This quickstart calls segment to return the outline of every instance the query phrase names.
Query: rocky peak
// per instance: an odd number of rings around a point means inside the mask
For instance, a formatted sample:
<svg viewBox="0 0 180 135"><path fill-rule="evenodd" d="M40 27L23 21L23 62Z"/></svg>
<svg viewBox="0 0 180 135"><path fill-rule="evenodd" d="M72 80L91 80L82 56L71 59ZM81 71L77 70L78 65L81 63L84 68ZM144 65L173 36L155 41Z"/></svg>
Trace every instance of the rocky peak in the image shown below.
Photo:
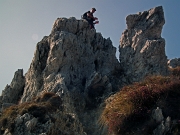
<svg viewBox="0 0 180 135"><path fill-rule="evenodd" d="M118 66L118 61L115 56L116 48L112 44L110 38L106 39L102 37L101 33L96 33L96 31L89 29L88 23L84 20L77 20L73 17L69 18L58 18L54 23L50 36L44 37L42 41L38 43L34 57L30 67L25 77L26 79L26 84L21 102L27 101L37 94L43 92L41 91L61 92L64 87L69 90L75 89L86 92L88 85L92 79L99 73L102 77L110 75Z"/></svg>
<svg viewBox="0 0 180 135"><path fill-rule="evenodd" d="M74 17L68 18L59 18L54 22L53 27L49 36L45 36L41 41L37 43L36 49L30 67L24 77L22 71L23 70L18 70L10 86L8 85L3 92L1 99L2 104L5 103L10 103L17 104L20 98L19 106L15 110L21 110L27 103L28 107L25 110L26 113L18 114L14 121L15 131L16 134L26 134L31 135L35 134L44 135L48 134L85 135L107 135L108 133L106 127L99 130L99 125L98 121L104 106L104 100L125 84L131 83L135 81L139 81L147 75L158 74L163 75L167 75L167 60L164 47L165 45L165 40L161 36L162 28L165 22L164 19L164 15L162 7L158 7L134 15L130 15L126 17L127 28L122 34L120 42L120 64L115 55L116 49L112 44L110 38L103 38L102 34L90 29L87 21L83 20L78 20ZM42 112L49 107L44 107L44 101L40 103L33 101L35 96L41 99L41 95L47 95L50 94L52 97L48 100L59 98L62 109L57 107L57 111L50 113L52 111L48 110L43 116L45 117L39 117L39 112L34 109L40 109ZM3 129L4 134L10 134L9 128ZM59 100L55 102L57 106ZM13 93L17 91L17 95ZM56 95L52 96L52 93Z"/></svg>
<svg viewBox="0 0 180 135"><path fill-rule="evenodd" d="M115 55L117 49L112 44L110 38L104 39L101 33L97 33L94 29L91 30L87 21L83 20L78 20L74 17L68 18L59 18L54 22L52 30L49 36L46 36L39 42L37 44L33 59L30 65L30 67L24 77L21 69L15 73L15 76L10 86L7 86L3 92L1 100L3 105L5 103L11 105L17 103L17 99L20 100L20 105L26 102L30 104L35 97L43 95L45 93L52 92L59 96L62 100L63 112L61 117L67 118L67 114L73 116L75 121L79 121L75 129L72 128L70 132L68 127L65 130L57 133L68 134L64 132L69 131L69 133L76 132L77 135L84 135L85 133L93 135L100 134L99 127L97 122L99 118L102 107L98 107L108 95L113 92L115 87L117 91L118 84L114 85L118 77L113 75L120 70L120 65ZM27 127L27 123L22 123L16 127L17 131L14 132L17 134L25 134L32 128ZM31 115L31 119L29 119L29 123L32 123L31 127L37 127L37 124L41 124L36 120L40 118ZM21 133L17 130L23 128L25 125L28 129ZM22 121L20 117L23 117L30 114L22 114L24 115L16 117ZM51 124L46 128L51 128L52 124ZM77 132L78 128L83 130ZM12 93L16 90L17 94ZM56 114L51 117L57 117ZM19 89L15 89L17 85ZM10 133L8 129L6 133ZM44 128L40 130L44 131ZM40 132L38 129L38 135Z"/></svg>
<svg viewBox="0 0 180 135"><path fill-rule="evenodd" d="M23 70L21 69L19 69L15 72L14 77L12 80L11 84L6 86L4 90L2 91L1 100L2 103L7 105L7 103L17 104L20 99L21 96L23 92L25 83L25 79L23 75Z"/></svg>
<svg viewBox="0 0 180 135"><path fill-rule="evenodd" d="M116 71L120 70L120 65L115 55L116 49L112 44L110 38L107 39L103 38L102 34L90 29L88 23L84 20L78 20L74 17L68 18L59 18L54 22L52 30L49 36L46 36L37 44L33 59L29 69L25 75L24 82L23 93L21 97L20 103L23 104L34 99L34 97L40 96L44 93L48 92L52 92L61 97L63 106L63 116L66 117L65 114L73 114L76 119L76 121L80 121L81 124L77 124L77 128L82 128L81 123L84 127L82 131L77 133L78 135L83 134L83 130L87 133L93 135L100 134L99 127L97 121L99 117L102 107L98 107L108 95L113 92L114 87L113 83L118 79L113 75ZM2 97L9 100L6 102L12 103L12 101L9 101L10 97ZM34 119L32 115L30 120L30 122L34 123ZM23 128L23 123L22 122L19 128ZM37 119L33 125L37 125ZM76 128L69 132L75 132ZM65 129L64 132L68 132ZM5 89L6 92L10 92L8 91ZM15 131L16 133L19 131Z"/></svg>
<svg viewBox="0 0 180 135"><path fill-rule="evenodd" d="M137 13L139 14L127 15L126 20L127 28L123 33L120 40L120 56L119 58L123 68L126 74L130 81L138 81L148 75L166 75L168 74L167 65L167 58L165 54L165 41L161 36L162 29L165 22L163 9L160 5L160 7L156 7L149 10L147 11Z"/></svg>

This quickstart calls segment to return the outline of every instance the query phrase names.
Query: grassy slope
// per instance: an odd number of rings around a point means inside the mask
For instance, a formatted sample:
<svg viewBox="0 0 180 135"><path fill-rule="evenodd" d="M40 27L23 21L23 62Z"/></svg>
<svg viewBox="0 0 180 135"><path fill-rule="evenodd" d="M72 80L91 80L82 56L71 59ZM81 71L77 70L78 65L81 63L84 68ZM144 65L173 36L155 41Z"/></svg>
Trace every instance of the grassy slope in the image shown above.
<svg viewBox="0 0 180 135"><path fill-rule="evenodd" d="M60 108L62 102L60 97L56 95L54 94L56 93L46 92L48 93L44 93L43 95L33 99L31 102L27 102L17 105L12 106L4 110L3 111L0 117L0 126L2 131L6 129L7 128L12 132L14 131L15 123L15 119L17 116L18 115L22 115L26 113L28 113L34 116L34 117L38 117L40 118L38 119L43 121L45 115L48 113L54 112Z"/></svg>
<svg viewBox="0 0 180 135"><path fill-rule="evenodd" d="M131 85L123 87L120 91L106 100L106 105L101 117L102 124L107 125L110 133L114 133L118 135L123 135L130 134L134 135L136 134L141 135L139 134L145 135L152 134L152 132L157 125L151 118L152 110L156 108L156 107L160 107L163 111L164 118L165 117L169 116L173 119L180 119L180 67L175 68L171 69L171 75L167 77L159 76L152 76L147 78L141 82L135 83ZM177 126L174 132L179 133L179 125L175 125Z"/></svg>

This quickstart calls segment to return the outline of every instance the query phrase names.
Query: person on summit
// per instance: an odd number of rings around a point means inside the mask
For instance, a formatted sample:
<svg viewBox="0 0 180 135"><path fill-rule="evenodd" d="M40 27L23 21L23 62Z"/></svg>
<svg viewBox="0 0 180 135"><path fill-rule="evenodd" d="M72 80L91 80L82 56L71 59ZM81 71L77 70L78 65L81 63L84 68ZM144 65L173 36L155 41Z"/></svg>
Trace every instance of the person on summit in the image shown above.
<svg viewBox="0 0 180 135"><path fill-rule="evenodd" d="M90 29L95 29L94 25L99 23L99 21L94 21L99 19L98 18L93 16L93 14L96 10L97 9L93 8L91 10L86 12L82 15L82 19L83 19L87 20L90 25Z"/></svg>

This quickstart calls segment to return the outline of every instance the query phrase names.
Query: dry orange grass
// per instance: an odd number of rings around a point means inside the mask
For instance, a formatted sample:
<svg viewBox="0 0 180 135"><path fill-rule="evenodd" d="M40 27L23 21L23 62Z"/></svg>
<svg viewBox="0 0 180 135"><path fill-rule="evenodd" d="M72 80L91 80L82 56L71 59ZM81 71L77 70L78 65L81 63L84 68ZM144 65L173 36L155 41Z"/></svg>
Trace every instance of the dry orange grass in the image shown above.
<svg viewBox="0 0 180 135"><path fill-rule="evenodd" d="M107 125L110 133L114 133L120 135L124 135L132 132L137 129L136 128L141 126L141 124L146 122L150 117L150 115L152 111L152 109L160 105L159 101L163 100L166 104L171 105L172 105L172 109L179 108L180 106L180 105L177 104L180 103L180 80L176 77L167 77L157 76L153 76L151 77L147 77L144 81L132 84L133 85L126 86L122 88L120 92L118 92L107 100L106 102L106 106L102 114L101 119L102 124ZM180 114L179 116L180 110L175 110L177 111L175 115L180 118ZM179 100L175 103L171 102L174 100ZM168 116L168 109L166 113ZM149 130L145 133L148 134ZM163 106L160 107L166 107L165 105Z"/></svg>
<svg viewBox="0 0 180 135"><path fill-rule="evenodd" d="M26 113L28 113L34 116L35 117L39 117L43 118L45 114L49 113L47 112L52 112L57 110L58 108L59 110L62 103L61 98L54 93L48 92L47 92L43 94L43 95L33 99L33 101L29 102L27 102L17 105L12 106L4 110L3 111L0 117L0 127L3 127L2 130L7 128L10 129L10 132L13 132L15 118L16 118L18 114L22 115Z"/></svg>
<svg viewBox="0 0 180 135"><path fill-rule="evenodd" d="M180 77L180 66L175 68L170 68L171 74L174 76Z"/></svg>

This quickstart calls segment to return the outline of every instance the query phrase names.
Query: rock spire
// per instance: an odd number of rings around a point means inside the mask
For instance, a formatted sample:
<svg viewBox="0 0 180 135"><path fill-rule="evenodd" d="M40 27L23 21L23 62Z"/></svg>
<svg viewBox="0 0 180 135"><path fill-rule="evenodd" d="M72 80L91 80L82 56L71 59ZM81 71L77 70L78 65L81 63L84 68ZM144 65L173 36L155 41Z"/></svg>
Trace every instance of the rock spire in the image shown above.
<svg viewBox="0 0 180 135"><path fill-rule="evenodd" d="M165 40L161 36L162 29L165 22L163 9L162 6L161 6L150 9L149 11L140 12L137 14L128 15L126 18L127 29L123 32L120 41L120 56L119 58L122 66L125 72L127 77L129 77L129 80L134 81L138 81L144 78L145 76L150 75L166 75L168 74L167 61L167 57L165 53Z"/></svg>
<svg viewBox="0 0 180 135"><path fill-rule="evenodd" d="M20 111L17 116L13 115L13 118L8 117L3 119L0 124L4 124L4 126L0 125L4 135L22 134L33 135L61 134L66 135L107 135L108 133L106 127L100 130L100 125L98 121L104 106L104 100L118 90L124 85L129 84L135 81L139 81L148 75L167 75L167 58L165 54L165 41L161 36L162 29L165 22L164 17L164 13L162 7L157 7L137 14L126 16L127 29L123 33L120 40L120 63L116 57L116 49L112 44L110 38L103 38L102 34L90 29L87 21L83 20L78 20L74 17L68 18L59 18L54 22L53 27L49 36L45 36L41 41L37 43L36 49L30 67L24 77L23 74L23 70L17 70L10 86L8 84L2 93L0 100L1 105L5 107L9 106L13 104L19 104L13 107L12 111ZM57 111L52 112L51 108L55 109ZM12 131L12 127L14 127L14 131ZM42 116L39 111L43 114Z"/></svg>

